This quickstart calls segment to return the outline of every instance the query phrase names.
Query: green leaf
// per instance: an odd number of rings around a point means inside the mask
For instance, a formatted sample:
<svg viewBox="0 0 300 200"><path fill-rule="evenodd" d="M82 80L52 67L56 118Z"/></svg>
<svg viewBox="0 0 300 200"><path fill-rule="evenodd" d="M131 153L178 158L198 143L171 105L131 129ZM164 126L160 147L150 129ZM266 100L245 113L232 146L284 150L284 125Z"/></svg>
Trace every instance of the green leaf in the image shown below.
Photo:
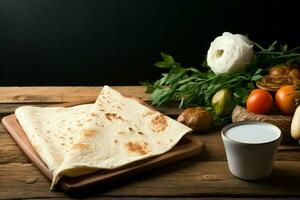
<svg viewBox="0 0 300 200"><path fill-rule="evenodd" d="M277 43L277 41L274 41L267 49L267 51L274 51L276 47L275 47Z"/></svg>
<svg viewBox="0 0 300 200"><path fill-rule="evenodd" d="M257 81L257 80L261 79L262 76L259 74L255 75L254 75L251 80L253 81Z"/></svg>
<svg viewBox="0 0 300 200"><path fill-rule="evenodd" d="M163 104L171 100L173 95L173 91L171 90L160 88L158 88L154 90L150 95L150 99L154 105L158 105L158 106Z"/></svg>
<svg viewBox="0 0 300 200"><path fill-rule="evenodd" d="M260 49L261 51L265 51L265 50L262 46L257 43L254 42L254 45Z"/></svg>
<svg viewBox="0 0 300 200"><path fill-rule="evenodd" d="M288 48L287 44L283 45L280 47L280 49L284 54L286 52Z"/></svg>
<svg viewBox="0 0 300 200"><path fill-rule="evenodd" d="M184 68L176 67L178 68L173 68L169 74L168 79L167 81L166 79L166 85L168 85L172 83L176 83L181 80L181 78L185 75L186 71Z"/></svg>
<svg viewBox="0 0 300 200"><path fill-rule="evenodd" d="M213 111L211 100L212 96L219 90L225 88L231 89L233 92L233 103L240 105L245 105L248 96L251 90L255 89L255 81L259 80L261 76L267 74L270 67L287 62L298 64L300 63L300 58L299 47L289 50L287 45L279 46L275 40L267 49L255 43L253 44L256 46L254 54L248 67L244 71L233 74L216 74L212 72L210 68L207 68L206 58L203 62L199 69L191 67L187 68L181 66L180 63L176 63L172 56L167 54L161 53L162 61L155 63L155 66L167 69L167 72L162 74L161 78L153 83L147 82L141 83L147 87L147 92L150 92L150 99L154 105L162 105L172 101L180 101L180 107L201 106ZM230 119L230 116L220 117L222 118L215 118L215 122L219 124L227 123Z"/></svg>
<svg viewBox="0 0 300 200"><path fill-rule="evenodd" d="M154 62L154 66L161 68L172 68L173 67L173 63L163 62L165 61L160 61L155 63Z"/></svg>
<svg viewBox="0 0 300 200"><path fill-rule="evenodd" d="M172 64L176 63L175 62L172 56L164 53L162 51L161 54L160 52L161 56L165 62Z"/></svg>
<svg viewBox="0 0 300 200"><path fill-rule="evenodd" d="M246 87L239 87L235 89L233 94L235 94L233 95L237 98L234 98L235 103L239 105L244 105L246 102L250 89Z"/></svg>
<svg viewBox="0 0 300 200"><path fill-rule="evenodd" d="M260 67L259 70L258 68L254 74L255 75L261 74L260 73L263 71Z"/></svg>
<svg viewBox="0 0 300 200"><path fill-rule="evenodd" d="M152 84L148 81L144 81L146 82L140 82L140 84L146 87L146 93L152 93L156 88L156 86Z"/></svg>
<svg viewBox="0 0 300 200"><path fill-rule="evenodd" d="M187 71L190 71L196 73L201 73L199 70L193 67L186 68Z"/></svg>
<svg viewBox="0 0 300 200"><path fill-rule="evenodd" d="M287 53L291 53L295 52L300 49L300 46L298 46L294 48L287 51Z"/></svg>

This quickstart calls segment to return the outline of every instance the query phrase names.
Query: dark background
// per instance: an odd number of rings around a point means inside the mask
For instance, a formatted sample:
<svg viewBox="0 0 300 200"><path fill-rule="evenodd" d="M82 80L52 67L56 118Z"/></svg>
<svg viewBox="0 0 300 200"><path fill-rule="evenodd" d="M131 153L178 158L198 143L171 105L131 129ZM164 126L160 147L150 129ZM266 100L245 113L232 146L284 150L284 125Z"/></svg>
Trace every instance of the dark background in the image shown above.
<svg viewBox="0 0 300 200"><path fill-rule="evenodd" d="M265 0L253 1L179 0L54 0L0 0L0 85L101 85L105 84L114 85L134 85L145 79L153 80L157 79L162 71L152 66L154 62L160 59L159 51L171 54L184 65L198 66L202 61L211 41L226 30L235 33L248 34L250 38L263 45L267 45L276 40L282 43L288 43L292 47L300 45L299 16L299 8L296 1Z"/></svg>

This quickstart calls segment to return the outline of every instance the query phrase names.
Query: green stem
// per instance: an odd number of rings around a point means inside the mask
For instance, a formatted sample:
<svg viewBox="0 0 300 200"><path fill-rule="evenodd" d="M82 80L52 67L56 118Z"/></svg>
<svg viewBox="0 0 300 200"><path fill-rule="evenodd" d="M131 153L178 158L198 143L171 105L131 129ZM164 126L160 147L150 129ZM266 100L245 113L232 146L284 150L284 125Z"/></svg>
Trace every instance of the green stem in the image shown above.
<svg viewBox="0 0 300 200"><path fill-rule="evenodd" d="M296 47L287 51L288 52L293 52L299 49L300 49L300 46Z"/></svg>
<svg viewBox="0 0 300 200"><path fill-rule="evenodd" d="M273 52L263 51L261 52L257 52L257 54L270 54L273 55L271 54L276 55L281 55L284 53L280 52Z"/></svg>
<svg viewBox="0 0 300 200"><path fill-rule="evenodd" d="M255 47L256 46L263 51L265 51L265 49L261 46L258 44L254 42Z"/></svg>

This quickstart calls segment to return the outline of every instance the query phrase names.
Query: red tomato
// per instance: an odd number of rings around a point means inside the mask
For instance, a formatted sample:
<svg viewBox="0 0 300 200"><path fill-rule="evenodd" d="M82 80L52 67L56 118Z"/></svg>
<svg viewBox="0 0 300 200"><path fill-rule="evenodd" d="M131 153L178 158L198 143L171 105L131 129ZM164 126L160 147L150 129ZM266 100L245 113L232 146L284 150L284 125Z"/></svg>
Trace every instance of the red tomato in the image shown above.
<svg viewBox="0 0 300 200"><path fill-rule="evenodd" d="M251 112L262 114L270 112L272 109L273 104L273 100L272 96L268 91L261 89L256 89L252 91L248 97L247 102L247 109L250 113Z"/></svg>
<svg viewBox="0 0 300 200"><path fill-rule="evenodd" d="M275 97L275 101L277 106L282 112L286 114L291 115L295 112L296 106L295 98L299 97L299 93L295 93L295 87L292 85L286 85L288 86L284 86L280 87L276 93Z"/></svg>

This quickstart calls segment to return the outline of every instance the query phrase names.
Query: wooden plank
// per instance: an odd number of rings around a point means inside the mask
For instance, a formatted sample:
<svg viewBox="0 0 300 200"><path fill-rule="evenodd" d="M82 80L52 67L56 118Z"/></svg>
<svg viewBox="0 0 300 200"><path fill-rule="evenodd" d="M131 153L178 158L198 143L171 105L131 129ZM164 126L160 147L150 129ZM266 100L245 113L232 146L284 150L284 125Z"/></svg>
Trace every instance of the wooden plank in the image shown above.
<svg viewBox="0 0 300 200"><path fill-rule="evenodd" d="M207 197L220 197L228 195L232 197L246 197L251 196L266 197L270 194L272 197L281 196L296 196L300 197L300 192L298 184L300 180L299 167L300 169L300 162L294 161L277 161L271 176L264 180L251 182L243 181L232 176L228 170L227 163L223 161L215 162L191 162L187 160L175 164L160 168L144 174L135 176L133 179L122 181L106 187L100 188L90 191L83 191L81 195L102 196L129 196L172 197L181 197L179 196L192 197L202 196ZM5 165L0 165L0 197L4 199L11 198L30 198L53 197L66 197L63 193L49 191L50 184L48 180L37 171L35 167L30 164L24 164L13 163Z"/></svg>
<svg viewBox="0 0 300 200"><path fill-rule="evenodd" d="M160 197L141 197L143 196L129 197L125 196L123 197L120 196L116 197L101 197L102 200L114 200L118 199L135 200L139 200L143 199L150 200L161 200L165 199L180 200L199 200L199 197L164 197L166 198ZM249 197L238 197L234 198L230 197L201 197L201 200L233 200L231 199L240 200L249 200ZM276 197L276 200L299 200L299 197ZM43 197L43 200L48 199L52 199L50 200L56 199L63 200L70 199L70 196L69 198L61 197ZM274 200L274 197L255 197L255 200ZM87 199L99 199L99 197L95 196L97 197L90 197Z"/></svg>
<svg viewBox="0 0 300 200"><path fill-rule="evenodd" d="M9 103L1 104L0 102L0 115L3 116L10 114L15 112L15 109L21 106L32 106L45 107L54 106L58 104L56 103ZM162 106L158 107L154 106L153 107L163 113L170 116L179 116L177 115L181 112L180 111L178 108L178 104L170 104L172 105ZM145 103L149 103L150 105L150 101Z"/></svg>
<svg viewBox="0 0 300 200"><path fill-rule="evenodd" d="M16 144L10 136L6 134L0 134L0 164L19 163L29 163L30 161Z"/></svg>
<svg viewBox="0 0 300 200"><path fill-rule="evenodd" d="M67 87L0 87L0 103L8 103L43 102L65 102L76 101L76 100L96 98L98 95L102 87L98 86L71 86ZM145 92L145 88L142 86L114 86L112 87L125 95L134 96L143 100L148 100L148 96Z"/></svg>
<svg viewBox="0 0 300 200"><path fill-rule="evenodd" d="M7 134L7 131L1 122L0 123L0 135L3 134ZM2 119L2 118L1 117L1 119Z"/></svg>
<svg viewBox="0 0 300 200"><path fill-rule="evenodd" d="M163 200L167 199L176 200L233 200L231 199L238 200L249 200L249 197L240 198L236 197L233 198L229 197L123 197L119 196L121 197L101 197L102 200L139 200L143 199L150 200ZM276 197L276 200L299 200L299 197ZM274 197L255 197L255 200L274 200ZM52 198L52 197L47 198L43 197L43 199L57 199L62 200L71 199L67 197ZM87 199L91 200L89 199L99 199L99 197L90 197Z"/></svg>
<svg viewBox="0 0 300 200"><path fill-rule="evenodd" d="M6 165L0 165L0 183L1 187L0 192L0 199L27 198L33 198L38 197L36 198L51 197L66 197L66 195L60 192L49 192L49 181L31 164L11 163Z"/></svg>
<svg viewBox="0 0 300 200"><path fill-rule="evenodd" d="M53 103L0 103L0 114L3 115L7 115L13 113L14 113L15 109L21 106L34 106L45 107L53 105Z"/></svg>
<svg viewBox="0 0 300 200"><path fill-rule="evenodd" d="M29 161L24 154L9 135L1 123L0 124L0 164L6 164L12 162L19 162L24 163ZM220 134L218 130L202 135L198 135L205 144L205 153L193 160L210 161L226 161L226 157L224 148L221 139ZM289 161L300 161L300 146L280 146L275 160L282 161L286 160Z"/></svg>

